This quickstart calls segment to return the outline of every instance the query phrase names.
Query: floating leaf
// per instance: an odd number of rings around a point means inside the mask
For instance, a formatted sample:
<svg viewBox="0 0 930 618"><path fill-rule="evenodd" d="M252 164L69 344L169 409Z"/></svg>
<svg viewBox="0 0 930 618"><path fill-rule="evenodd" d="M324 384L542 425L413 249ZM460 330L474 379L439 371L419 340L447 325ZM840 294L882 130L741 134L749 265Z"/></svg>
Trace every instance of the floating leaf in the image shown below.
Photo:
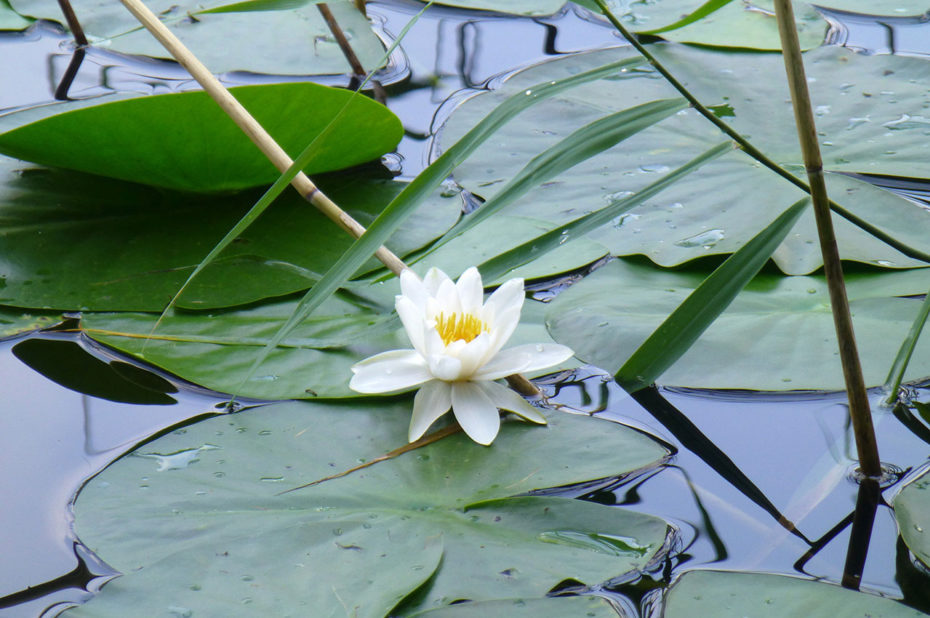
<svg viewBox="0 0 930 618"><path fill-rule="evenodd" d="M31 25L32 21L23 17L12 9L9 4L8 0L0 0L0 30L22 30Z"/></svg>
<svg viewBox="0 0 930 618"><path fill-rule="evenodd" d="M893 504L896 519L901 536L910 550L926 565L930 565L930 473L926 472L908 483L894 499Z"/></svg>
<svg viewBox="0 0 930 618"><path fill-rule="evenodd" d="M14 306L68 310L137 310L160 311L216 240L222 237L256 198L256 192L219 196L201 196L170 192L57 169L44 169L0 156L0 218L5 226L0 241L0 303ZM308 289L353 240L295 193L289 190L198 279L181 298L180 307L204 309L237 305ZM316 177L320 187L365 225L406 185L360 173ZM425 201L414 217L388 240L398 252L412 251L446 231L460 214L460 199L434 196Z"/></svg>
<svg viewBox="0 0 930 618"><path fill-rule="evenodd" d="M20 159L184 191L213 192L231 191L271 183L279 176L278 171L206 93L200 91L146 96L115 94L87 100L60 102L0 116L0 152ZM394 149L404 132L398 118L381 104L345 90L305 82L237 87L230 90L287 152L296 155L346 106L333 131L318 144L318 152L305 169L310 174L340 169L371 160Z"/></svg>
<svg viewBox="0 0 930 618"><path fill-rule="evenodd" d="M120 313L89 313L84 315L81 326L90 337L193 382L217 391L262 399L359 397L348 386L353 364L378 352L411 347L392 310L393 294L398 289L394 280L379 286L391 300L374 310L332 297L321 309L292 332L271 354L258 372L243 384L256 357L271 337L293 312L296 302L288 301L235 311L174 315L165 318L154 335L149 339L157 318L154 314ZM524 343L543 343L551 341L542 324L543 303L527 302L524 307L523 318L508 346Z"/></svg>
<svg viewBox="0 0 930 618"><path fill-rule="evenodd" d="M107 585L98 597L72 613L77 616L124 616L127 606L146 616L170 612L169 606L228 616L286 615L311 611L315 615L342 615L346 606L354 616L384 616L407 593L427 584L403 607L403 614L458 601L542 596L566 577L593 584L645 567L665 544L668 524L649 515L567 498L508 495L614 475L656 463L668 453L645 435L617 424L560 413L551 414L546 428L507 421L492 448L477 446L460 433L354 473L280 496L279 492L349 468L406 442L411 400L394 403L317 404L292 402L214 418L162 437L116 463L86 485L76 502L76 530L82 541L125 575ZM152 459L201 448L195 461L174 467L158 466Z"/></svg>
<svg viewBox="0 0 930 618"><path fill-rule="evenodd" d="M415 614L416 617L431 618L489 618L493 617L532 618L616 618L617 613L605 599L593 596L580 596L578 597L554 597L542 599L526 599L460 603Z"/></svg>
<svg viewBox="0 0 930 618"><path fill-rule="evenodd" d="M7 307L0 307L0 340L22 334L31 331L51 327L60 321L60 316L54 315L46 315L31 313L25 313L15 308ZM0 278L0 290L3 287L2 283L4 279Z"/></svg>
<svg viewBox="0 0 930 618"><path fill-rule="evenodd" d="M262 10L257 10L248 3L213 0L200 1L152 0L145 3L185 45L214 73L237 71L283 75L310 75L351 73L352 69L312 0L279 0L261 3ZM93 46L121 53L171 59L171 57L150 33L144 29L121 3L95 0L71 0L76 14ZM330 0L328 4L364 67L373 70L385 48L366 20L349 0ZM62 22L62 14L56 0L11 0L12 5L23 15ZM248 44L231 45L230 41L242 41Z"/></svg>
<svg viewBox="0 0 930 618"><path fill-rule="evenodd" d="M925 60L911 58L859 55L840 48L823 48L804 54L816 108L818 129L823 134L825 167L834 171L929 176L930 142L919 124L930 96L920 85L926 72ZM673 266L701 256L732 252L758 231L758 220L769 220L804 195L791 184L738 151L709 164L611 224L589 235L618 255L643 254L662 266ZM685 110L555 178L509 207L508 213L550 221L553 228L644 188L664 173L681 166L721 138L717 130L693 110ZM656 73L646 68L626 67L601 80L577 86L533 107L508 124L455 171L458 183L490 200L532 157L581 127L616 110L676 94ZM785 81L770 78L784 72L780 56L719 52L664 44L652 50L709 106L726 100L737 116L726 119L778 162L799 173L802 169L795 134L780 129L793 124ZM915 204L855 179L831 173L828 179L831 197L850 211L911 246L926 249L929 213ZM441 134L442 143L451 143L502 100L547 79L554 80L632 55L626 48L576 55L543 63L512 76L498 89L469 99L452 113ZM920 265L838 217L837 233L843 258L898 268ZM775 261L786 274L807 274L822 264L812 215L807 215L776 253ZM897 123L906 114L912 124Z"/></svg>
<svg viewBox="0 0 930 618"><path fill-rule="evenodd" d="M765 273L755 278L698 340L659 380L661 384L707 388L730 388L768 390L805 389L844 389L825 279L821 276L783 277ZM591 274L552 301L546 320L555 341L572 347L578 358L614 373L658 326L702 281L707 273L691 271L665 271L633 262L617 260ZM907 271L847 273L847 288L866 385L880 385L921 304L921 299L903 297L924 294L930 285L930 268ZM917 345L905 379L915 379L930 375L930 341L922 339Z"/></svg>
<svg viewBox="0 0 930 618"><path fill-rule="evenodd" d="M794 618L802 615L808 618L833 618L840 616L847 618L915 618L927 616L922 612L889 599L843 588L837 585L782 575L712 571L691 571L681 576L670 589L667 595L663 616L667 618L689 618L695 616L712 616L716 618Z"/></svg>

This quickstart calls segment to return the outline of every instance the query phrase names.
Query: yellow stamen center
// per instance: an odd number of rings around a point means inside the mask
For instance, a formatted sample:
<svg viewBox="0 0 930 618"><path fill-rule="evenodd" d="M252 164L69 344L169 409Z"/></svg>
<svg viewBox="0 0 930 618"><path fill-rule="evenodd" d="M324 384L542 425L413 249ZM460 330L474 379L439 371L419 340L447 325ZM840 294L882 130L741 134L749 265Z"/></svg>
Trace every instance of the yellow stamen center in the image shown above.
<svg viewBox="0 0 930 618"><path fill-rule="evenodd" d="M436 320L436 329L444 343L448 345L454 341L463 340L467 343L473 341L481 332L488 332L488 325L473 315L467 313L463 314L453 313L447 317L444 313L440 313Z"/></svg>

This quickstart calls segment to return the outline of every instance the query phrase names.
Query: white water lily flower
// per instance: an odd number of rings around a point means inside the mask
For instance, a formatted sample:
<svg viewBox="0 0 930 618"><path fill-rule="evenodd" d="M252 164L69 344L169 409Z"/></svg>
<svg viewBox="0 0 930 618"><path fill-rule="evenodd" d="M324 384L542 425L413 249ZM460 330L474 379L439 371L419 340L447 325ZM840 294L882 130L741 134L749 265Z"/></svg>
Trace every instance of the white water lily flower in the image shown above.
<svg viewBox="0 0 930 618"><path fill-rule="evenodd" d="M525 296L522 278L511 279L499 287L485 302L481 277L477 269L473 267L465 271L456 284L438 268L431 268L422 281L410 270L404 270L400 275L401 295L396 296L395 306L414 349L394 350L375 355L354 365L350 388L362 393L385 393L421 386L415 397L408 438L412 442L420 438L433 423L451 408L464 431L476 442L487 445L497 436L500 424L499 408L513 412L529 421L546 424L545 417L522 397L496 380L517 373L539 370L567 360L574 353L568 347L557 344L526 344L503 350L503 346L517 327Z"/></svg>

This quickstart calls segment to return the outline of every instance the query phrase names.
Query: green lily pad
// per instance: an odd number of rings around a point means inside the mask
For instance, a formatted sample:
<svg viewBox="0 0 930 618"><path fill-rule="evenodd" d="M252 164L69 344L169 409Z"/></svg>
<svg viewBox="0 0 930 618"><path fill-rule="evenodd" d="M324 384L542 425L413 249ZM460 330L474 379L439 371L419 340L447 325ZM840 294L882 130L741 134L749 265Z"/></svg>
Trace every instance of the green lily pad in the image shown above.
<svg viewBox="0 0 930 618"><path fill-rule="evenodd" d="M397 292L396 279L378 285L391 300L373 309L337 298L331 299L275 350L246 384L242 384L262 348L293 313L297 301L287 301L234 311L167 316L150 339L157 317L153 314L127 313L87 313L82 320L83 331L94 339L200 385L222 392L261 399L322 398L359 397L357 393L348 388L352 365L366 357L391 349L408 349L412 347L393 311L393 294ZM548 343L552 341L543 326L543 303L527 301L524 306L522 320L507 347L527 343ZM557 367L534 374L555 372ZM358 286L357 290L367 293L367 287ZM568 361L563 368L576 365Z"/></svg>
<svg viewBox="0 0 930 618"><path fill-rule="evenodd" d="M22 30L28 27L32 24L32 20L27 19L22 16L12 9L7 0L0 0L0 30L5 31L11 31Z"/></svg>
<svg viewBox="0 0 930 618"><path fill-rule="evenodd" d="M901 536L911 551L926 565L930 565L930 516L930 473L924 472L921 476L908 483L894 499L893 506Z"/></svg>
<svg viewBox="0 0 930 618"><path fill-rule="evenodd" d="M663 520L624 509L557 497L506 497L536 489L609 476L651 465L669 453L655 442L630 428L586 417L553 412L546 427L508 421L492 447L477 446L461 433L337 479L285 494L280 492L347 469L405 443L412 401L408 398L394 403L317 404L292 402L214 418L164 436L115 463L86 485L75 503L76 530L82 541L123 574L73 616L124 616L127 606L146 616L170 612L169 606L227 616L340 615L383 616L393 608L405 587L408 594L427 582L403 607L404 614L459 601L541 596L567 577L594 584L646 566L664 546L669 527Z"/></svg>
<svg viewBox="0 0 930 618"><path fill-rule="evenodd" d="M0 152L24 160L179 190L202 192L225 192L272 183L280 173L206 93L201 91L145 96L115 94L88 100L63 102L32 108L0 117ZM394 149L404 132L398 118L379 103L347 91L306 82L238 87L230 90L290 156L295 157L340 114L331 132L320 140L317 153L305 169L310 174L341 169L366 162Z"/></svg>
<svg viewBox="0 0 930 618"><path fill-rule="evenodd" d="M592 596L581 596L577 597L556 597L541 599L522 599L464 603L452 605L415 614L416 617L433 618L568 618L576 617L593 618L616 618L617 613L605 599Z"/></svg>
<svg viewBox="0 0 930 618"><path fill-rule="evenodd" d="M547 222L530 217L498 215L478 225L467 233L454 239L412 266L422 276L429 267L436 267L455 278L469 267L480 263L502 252L517 246L540 235L550 228ZM581 268L609 254L608 248L594 240L583 238L578 241L558 248L542 257L514 270L499 278L500 281L516 277L522 277L527 280L543 278Z"/></svg>
<svg viewBox="0 0 930 618"><path fill-rule="evenodd" d="M839 615L848 618L910 618L925 617L924 613L892 600L821 582L779 575L714 571L691 571L681 576L673 585L667 594L663 616L667 618L682 618L696 616L713 616L717 618L742 618L749 615L755 618L794 618L798 616L813 618L834 618Z"/></svg>
<svg viewBox="0 0 930 618"><path fill-rule="evenodd" d="M822 276L783 277L766 273L755 278L680 360L661 376L661 384L692 387L770 390L816 389L841 390L844 386L825 281ZM707 274L693 271L664 271L640 264L618 260L599 269L552 301L546 321L553 339L572 348L578 358L614 373ZM850 273L847 277L847 288L866 385L881 386L922 300L902 297L925 294L930 287L930 269L890 272ZM916 379L930 375L930 339L919 340L905 378Z"/></svg>
<svg viewBox="0 0 930 618"><path fill-rule="evenodd" d="M6 307L0 307L0 340L32 331L50 327L60 322L60 316L56 315L46 315L30 313L25 313L18 309ZM0 289L2 289L2 279L0 279Z"/></svg>
<svg viewBox="0 0 930 618"><path fill-rule="evenodd" d="M191 1L153 0L145 3L185 45L214 73L237 71L283 75L311 75L352 73L351 67L312 0L275 0L268 2ZM170 55L138 22L122 4L97 0L71 0L75 12L92 45L115 52L171 59ZM365 69L373 70L384 53L384 47L366 19L349 0L336 0L327 2ZM56 0L11 0L11 4L23 15L63 22L61 11ZM247 44L230 45L230 41L246 41ZM250 5L260 4L261 11Z"/></svg>
<svg viewBox="0 0 930 618"><path fill-rule="evenodd" d="M650 34L655 30L657 35L671 41L712 46L761 50L781 50L781 45L774 13L774 2L770 0L754 1L751 5L735 0L695 22L680 28L664 30L704 5L704 0L664 0L657 2L631 2L627 0L607 0L606 4L613 14L619 18L625 27L633 31ZM802 50L819 46L823 41L827 25L820 15L809 3L794 2L795 21ZM591 9L596 15L600 15L600 8L591 0L578 0L578 3Z"/></svg>
<svg viewBox="0 0 930 618"><path fill-rule="evenodd" d="M889 56L864 56L838 48L821 48L805 54L828 170L923 177L930 175L930 143L920 123L930 96L920 85L927 70L924 60ZM797 188L739 151L702 167L624 217L588 236L620 255L643 254L662 266L673 266L698 257L734 251L803 194ZM547 220L553 228L638 190L698 155L722 138L717 130L693 110L684 110L546 183L508 207L507 214ZM613 77L582 85L534 106L510 122L455 171L457 181L471 191L489 199L535 155L584 125L619 109L676 94L651 68L620 71ZM652 49L707 105L728 103L737 116L726 119L781 164L796 173L802 172L795 133L784 80L771 78L785 73L780 56L721 52L668 44ZM830 179L831 196L841 205L903 242L926 252L930 248L925 230L930 213L909 201L834 173ZM597 67L630 55L630 49L618 49L582 54L546 62L511 76L499 89L470 98L453 112L441 134L442 144L451 144L507 96L530 89L533 85ZM836 231L844 258L891 267L911 267L920 265L840 219ZM787 274L809 274L822 264L812 217L802 221L776 254L775 262Z"/></svg>
<svg viewBox="0 0 930 618"><path fill-rule="evenodd" d="M0 218L5 222L0 244L0 304L41 309L112 311L116 310L161 311L196 266L259 197L259 191L216 197L169 192L58 169L44 169L0 156ZM212 265L203 272L180 299L179 307L202 309L232 306L308 289L350 245L353 239L289 189ZM366 226L405 184L361 172L317 177L320 187L354 217ZM401 254L414 250L448 229L460 215L459 198L430 197L387 244ZM381 266L373 259L369 267Z"/></svg>

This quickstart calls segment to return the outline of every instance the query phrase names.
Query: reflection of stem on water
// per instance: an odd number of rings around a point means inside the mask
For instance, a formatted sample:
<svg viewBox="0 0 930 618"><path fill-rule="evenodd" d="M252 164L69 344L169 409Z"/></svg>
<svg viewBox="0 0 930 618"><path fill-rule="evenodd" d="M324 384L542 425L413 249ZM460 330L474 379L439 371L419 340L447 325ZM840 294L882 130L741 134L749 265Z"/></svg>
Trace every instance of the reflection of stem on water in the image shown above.
<svg viewBox="0 0 930 618"><path fill-rule="evenodd" d="M664 398L654 386L636 391L632 396L637 402L669 431L673 434L683 447L691 451L741 493L768 513L784 528L808 544L812 544L805 535L798 530L794 524L784 516L758 487L737 467L735 463L706 436L680 411Z"/></svg>
<svg viewBox="0 0 930 618"><path fill-rule="evenodd" d="M85 47L89 44L78 19L71 6L69 0L58 0L58 2L69 28L74 36L76 48L69 64L60 82L55 91L55 98L59 100L67 100L69 90L85 57Z"/></svg>
<svg viewBox="0 0 930 618"><path fill-rule="evenodd" d="M872 532L876 512L880 496L880 487L877 480L865 477L860 482L856 506L853 516L852 527L842 581L843 587L858 590L860 585Z"/></svg>

